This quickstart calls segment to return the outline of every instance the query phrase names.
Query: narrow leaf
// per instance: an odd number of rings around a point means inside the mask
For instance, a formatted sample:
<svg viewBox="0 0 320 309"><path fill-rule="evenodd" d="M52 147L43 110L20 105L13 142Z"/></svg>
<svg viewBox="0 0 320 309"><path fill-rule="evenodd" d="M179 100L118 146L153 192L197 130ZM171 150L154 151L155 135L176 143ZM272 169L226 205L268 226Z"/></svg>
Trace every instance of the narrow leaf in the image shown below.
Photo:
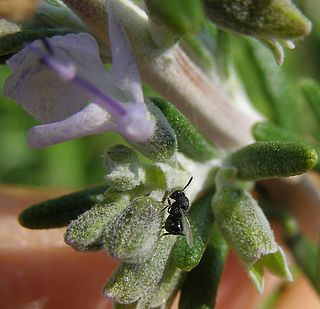
<svg viewBox="0 0 320 309"><path fill-rule="evenodd" d="M43 202L30 207L21 212L19 216L19 221L22 226L32 229L44 229L61 227L69 224L71 220L75 219L81 214L93 207L99 199L97 197L107 189L104 185L80 191L54 199Z"/></svg>
<svg viewBox="0 0 320 309"><path fill-rule="evenodd" d="M216 149L207 141L204 138L193 126L186 117L181 114L174 106L167 101L159 97L150 98L155 105L160 109L167 119L176 134L178 142L178 147L179 151L183 153L192 159L199 161L203 161L211 159L217 155Z"/></svg>
<svg viewBox="0 0 320 309"><path fill-rule="evenodd" d="M304 143L304 144L308 143L317 153L320 158L320 146L314 143L308 142L308 138L294 133L286 129L277 126L271 123L265 122L260 122L253 125L252 131L254 138L258 141L280 141L287 142ZM314 168L318 171L320 170L320 162L318 161Z"/></svg>
<svg viewBox="0 0 320 309"><path fill-rule="evenodd" d="M301 234L297 234L286 238L286 243L290 249L296 261L302 270L306 275L317 292L320 294L320 248L318 244L318 246L313 242L305 236Z"/></svg>
<svg viewBox="0 0 320 309"><path fill-rule="evenodd" d="M319 124L320 118L320 88L319 84L315 81L311 79L306 79L301 83L301 87L304 95L316 118Z"/></svg>
<svg viewBox="0 0 320 309"><path fill-rule="evenodd" d="M51 37L55 35L63 35L72 32L69 30L61 29L43 28L38 29L27 29L19 31L15 33L5 35L0 37L0 55L3 63L4 60L12 54L17 52L24 47L26 43L30 43L38 39L47 37Z"/></svg>
<svg viewBox="0 0 320 309"><path fill-rule="evenodd" d="M271 141L273 142L257 142L242 148L230 155L227 161L230 165L238 169L237 176L239 179L248 180L255 180L272 178L277 177L286 177L301 174L313 168L318 161L317 152L307 145L290 142Z"/></svg>

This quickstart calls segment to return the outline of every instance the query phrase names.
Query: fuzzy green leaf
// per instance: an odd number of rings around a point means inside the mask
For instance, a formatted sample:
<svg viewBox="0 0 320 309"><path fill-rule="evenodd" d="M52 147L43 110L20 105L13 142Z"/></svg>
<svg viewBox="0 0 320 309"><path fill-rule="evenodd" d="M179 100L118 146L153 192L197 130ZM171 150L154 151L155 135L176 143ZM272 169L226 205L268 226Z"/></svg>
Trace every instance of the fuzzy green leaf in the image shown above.
<svg viewBox="0 0 320 309"><path fill-rule="evenodd" d="M258 141L278 141L298 143L306 144L307 143L314 149L320 158L320 146L314 143L308 142L308 139L303 136L293 133L287 129L281 128L271 123L265 122L261 122L255 124L252 129L253 137ZM320 170L320 163L318 160L314 168L318 171Z"/></svg>
<svg viewBox="0 0 320 309"><path fill-rule="evenodd" d="M301 174L313 168L318 161L318 157L316 151L308 145L289 142L272 141L274 142L257 142L242 148L230 155L227 161L230 165L238 169L237 176L239 179L246 180L255 180L279 177L286 177Z"/></svg>
<svg viewBox="0 0 320 309"><path fill-rule="evenodd" d="M211 159L217 155L217 152L209 142L205 140L203 136L197 131L185 116L184 116L171 104L167 101L162 98L158 97L152 97L151 100L162 112L165 116L173 129L177 137L179 150L181 152L192 159L198 161L203 161Z"/></svg>
<svg viewBox="0 0 320 309"><path fill-rule="evenodd" d="M104 185L80 191L54 199L43 202L30 207L21 212L19 216L19 221L22 226L32 229L44 229L62 227L68 225L70 221L76 219L81 214L93 207L99 200L99 196L108 188Z"/></svg>
<svg viewBox="0 0 320 309"><path fill-rule="evenodd" d="M147 102L149 111L152 115L156 121L156 127L154 133L150 139L145 143L139 143L128 140L129 143L133 146L145 156L150 159L156 161L165 162L172 158L177 150L177 142L175 134L167 120L161 112L158 107L151 102Z"/></svg>

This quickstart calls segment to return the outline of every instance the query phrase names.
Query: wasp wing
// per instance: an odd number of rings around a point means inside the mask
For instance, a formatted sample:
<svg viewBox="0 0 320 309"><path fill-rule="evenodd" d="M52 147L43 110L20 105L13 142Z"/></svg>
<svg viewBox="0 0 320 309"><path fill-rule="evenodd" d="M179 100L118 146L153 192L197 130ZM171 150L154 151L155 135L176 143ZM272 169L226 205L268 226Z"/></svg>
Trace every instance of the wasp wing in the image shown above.
<svg viewBox="0 0 320 309"><path fill-rule="evenodd" d="M192 234L191 225L187 217L184 213L182 213L182 217L183 231L185 235L188 246L191 247L193 246L193 238Z"/></svg>

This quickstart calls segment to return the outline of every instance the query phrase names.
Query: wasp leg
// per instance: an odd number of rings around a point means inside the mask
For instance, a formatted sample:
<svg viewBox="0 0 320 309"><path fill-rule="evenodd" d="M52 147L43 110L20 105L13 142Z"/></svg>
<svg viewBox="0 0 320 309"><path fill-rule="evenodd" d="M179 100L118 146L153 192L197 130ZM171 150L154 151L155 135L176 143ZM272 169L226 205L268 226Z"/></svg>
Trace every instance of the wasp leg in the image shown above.
<svg viewBox="0 0 320 309"><path fill-rule="evenodd" d="M168 198L168 205L160 211L163 211L168 208L169 208L168 211L169 212L171 206L171 202Z"/></svg>
<svg viewBox="0 0 320 309"><path fill-rule="evenodd" d="M169 205L166 206L166 207L161 210L161 212L165 210L169 207L171 206Z"/></svg>
<svg viewBox="0 0 320 309"><path fill-rule="evenodd" d="M170 192L168 191L166 191L162 199L162 203L164 203L168 198L170 194Z"/></svg>

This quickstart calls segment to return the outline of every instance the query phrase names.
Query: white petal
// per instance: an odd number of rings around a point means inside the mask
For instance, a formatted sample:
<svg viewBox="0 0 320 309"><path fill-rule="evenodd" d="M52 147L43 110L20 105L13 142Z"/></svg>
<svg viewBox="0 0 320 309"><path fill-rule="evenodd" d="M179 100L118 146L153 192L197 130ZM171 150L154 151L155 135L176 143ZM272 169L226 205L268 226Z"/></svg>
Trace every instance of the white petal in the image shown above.
<svg viewBox="0 0 320 309"><path fill-rule="evenodd" d="M109 31L112 55L112 76L114 81L118 88L119 88L128 94L127 101L142 102L144 101L143 94L141 86L141 82L136 60L127 37L122 26L117 19L114 13L111 4L108 9Z"/></svg>
<svg viewBox="0 0 320 309"><path fill-rule="evenodd" d="M27 47L8 60L9 66L14 70L13 74L6 80L4 87L4 95L12 98L22 105L30 114L44 123L48 123L62 120L68 117L84 108L88 100L78 88L70 83L63 82L57 75L39 62L39 57ZM56 36L48 39L56 58L67 64L73 63L81 76L92 83L97 87L105 92L112 93L110 77L105 71L99 56L99 52L97 44L94 38L88 34L83 33L79 34L69 34L65 36ZM36 40L33 44L44 50L42 42Z"/></svg>
<svg viewBox="0 0 320 309"><path fill-rule="evenodd" d="M111 117L104 109L93 103L91 103L82 110L66 119L61 121L45 125L36 126L30 129L28 135L28 141L29 145L35 148L43 147L55 144L79 137L101 133L107 131L115 130L115 125Z"/></svg>

